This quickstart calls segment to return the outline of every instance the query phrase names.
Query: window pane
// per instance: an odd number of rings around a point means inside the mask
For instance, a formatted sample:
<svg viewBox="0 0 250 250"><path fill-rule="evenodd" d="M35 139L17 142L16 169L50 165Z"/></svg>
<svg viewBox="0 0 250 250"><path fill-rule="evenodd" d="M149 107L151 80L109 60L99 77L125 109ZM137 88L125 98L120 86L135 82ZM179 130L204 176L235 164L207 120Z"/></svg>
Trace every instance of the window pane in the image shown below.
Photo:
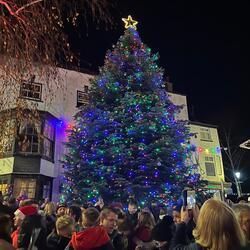
<svg viewBox="0 0 250 250"><path fill-rule="evenodd" d="M36 185L36 181L35 179L27 178L15 178L14 183L13 194L15 198L19 197L20 193L24 191L27 194L28 198L35 198Z"/></svg>
<svg viewBox="0 0 250 250"><path fill-rule="evenodd" d="M215 167L214 163L210 162L205 162L205 164L207 176L216 176L215 171Z"/></svg>
<svg viewBox="0 0 250 250"><path fill-rule="evenodd" d="M54 140L54 128L52 124L46 120L44 126L44 136L49 139L52 140Z"/></svg>
<svg viewBox="0 0 250 250"><path fill-rule="evenodd" d="M34 100L41 100L42 89L42 85L39 83L30 82L28 83L24 81L21 87L20 93L21 97L26 98L24 97Z"/></svg>
<svg viewBox="0 0 250 250"><path fill-rule="evenodd" d="M47 158L52 158L52 142L45 138L44 139L44 156L49 157Z"/></svg>

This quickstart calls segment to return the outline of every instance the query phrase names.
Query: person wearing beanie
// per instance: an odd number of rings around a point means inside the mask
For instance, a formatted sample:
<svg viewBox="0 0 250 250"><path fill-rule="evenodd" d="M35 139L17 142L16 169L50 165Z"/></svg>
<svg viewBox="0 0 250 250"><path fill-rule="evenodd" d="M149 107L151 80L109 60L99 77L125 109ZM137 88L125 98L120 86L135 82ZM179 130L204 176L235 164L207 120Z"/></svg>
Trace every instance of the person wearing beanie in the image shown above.
<svg viewBox="0 0 250 250"><path fill-rule="evenodd" d="M63 203L59 204L58 204L56 211L56 215L58 219L60 216L64 216L66 213L67 209L67 205Z"/></svg>
<svg viewBox="0 0 250 250"><path fill-rule="evenodd" d="M37 214L38 211L36 207L32 206L24 206L17 209L14 214L15 215L14 220L14 225L16 228L16 230L12 233L11 237L12 239L12 243L15 248L19 247L18 246L18 238L21 225L24 219L27 215L30 215Z"/></svg>

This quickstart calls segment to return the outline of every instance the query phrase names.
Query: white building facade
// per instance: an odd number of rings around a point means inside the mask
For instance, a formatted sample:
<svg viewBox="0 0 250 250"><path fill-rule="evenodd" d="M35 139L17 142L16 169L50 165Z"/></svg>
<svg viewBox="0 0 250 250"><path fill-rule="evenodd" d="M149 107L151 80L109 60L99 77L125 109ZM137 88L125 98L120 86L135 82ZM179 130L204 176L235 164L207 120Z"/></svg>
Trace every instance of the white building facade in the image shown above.
<svg viewBox="0 0 250 250"><path fill-rule="evenodd" d="M7 96L11 93L9 103L3 107L0 107L0 119L5 119L6 113L11 112L15 113L15 98L21 98L25 99L29 102L35 103L39 112L39 119L35 122L30 123L29 119L22 121L20 125L16 122L14 117L6 120L5 132L0 141L0 190L4 193L11 191L16 198L23 189L30 198L42 199L48 197L55 201L59 200L60 186L60 176L62 173L62 165L60 162L65 152L65 148L64 143L67 139L67 129L71 128L73 124L73 117L79 110L78 108L88 102L88 93L90 86L90 80L94 76L91 74L78 72L59 68L56 81L60 82L60 88L56 87L48 89L45 78L39 77L33 77L32 82L28 79L24 79L22 84L14 88L7 89L5 93ZM191 140L191 143L196 145L197 150L194 156L194 160L199 164L199 169L202 179L210 181L207 188L220 189L221 185L229 185L225 183L223 166L217 130L214 126L190 122L190 130L194 135ZM177 118L178 119L189 120L188 113L188 109L186 96L169 92L170 99L177 105L184 106Z"/></svg>

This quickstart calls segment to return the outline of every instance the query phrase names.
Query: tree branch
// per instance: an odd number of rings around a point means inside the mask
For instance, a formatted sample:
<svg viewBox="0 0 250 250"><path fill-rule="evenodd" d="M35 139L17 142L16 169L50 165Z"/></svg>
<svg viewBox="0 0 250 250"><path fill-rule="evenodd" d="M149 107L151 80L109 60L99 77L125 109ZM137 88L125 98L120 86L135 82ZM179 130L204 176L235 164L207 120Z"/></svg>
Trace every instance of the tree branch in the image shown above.
<svg viewBox="0 0 250 250"><path fill-rule="evenodd" d="M43 2L45 0L36 0L32 2L25 5L21 7L15 12L16 14L17 16L18 14L18 13L26 8L27 8L32 5L36 4L40 2Z"/></svg>

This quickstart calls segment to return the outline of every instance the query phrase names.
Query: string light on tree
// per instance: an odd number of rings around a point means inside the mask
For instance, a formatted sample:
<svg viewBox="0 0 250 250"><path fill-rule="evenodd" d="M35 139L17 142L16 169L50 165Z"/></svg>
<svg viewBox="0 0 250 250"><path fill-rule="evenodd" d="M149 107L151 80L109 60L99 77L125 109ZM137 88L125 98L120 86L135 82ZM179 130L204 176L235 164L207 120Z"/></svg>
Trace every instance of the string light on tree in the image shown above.
<svg viewBox="0 0 250 250"><path fill-rule="evenodd" d="M63 201L72 202L77 200L82 203L89 201L95 202L100 195L107 201L118 201L125 202L129 196L134 196L142 204L146 204L154 199L163 203L170 203L179 198L185 186L195 187L200 184L200 175L196 172L197 165L192 163L192 154L195 148L186 146L190 140L191 136L187 122L174 119L182 108L172 103L163 85L163 69L157 65L158 54L152 54L151 50L143 43L136 29L137 22L130 16L124 20L126 30L112 50L107 52L104 66L100 69L100 73L92 81L90 103L75 116L75 124L69 136L69 140L67 144L68 152L65 156L64 163L65 175L63 181ZM71 190L75 190L72 194Z"/></svg>

